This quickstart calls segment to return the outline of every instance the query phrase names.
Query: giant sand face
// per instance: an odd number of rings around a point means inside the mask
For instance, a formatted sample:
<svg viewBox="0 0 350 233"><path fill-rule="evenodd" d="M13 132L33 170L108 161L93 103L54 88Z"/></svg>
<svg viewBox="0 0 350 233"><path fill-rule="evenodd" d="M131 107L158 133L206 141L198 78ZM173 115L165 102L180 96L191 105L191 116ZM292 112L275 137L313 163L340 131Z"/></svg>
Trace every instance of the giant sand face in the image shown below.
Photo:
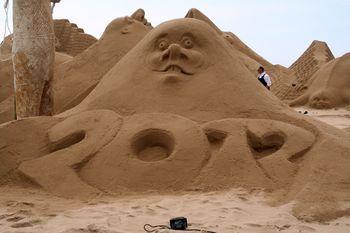
<svg viewBox="0 0 350 233"><path fill-rule="evenodd" d="M113 110L122 115L129 115L137 113L164 112L178 114L199 121L205 121L230 117L234 116L255 117L266 115L272 117L273 113L283 108L283 104L259 85L242 63L239 58L222 37L206 23L195 19L179 19L162 24L153 30L129 53L114 67L106 74L99 84L81 104L70 112L103 108Z"/></svg>
<svg viewBox="0 0 350 233"><path fill-rule="evenodd" d="M189 190L218 190L236 187L260 188L268 192L278 204L295 201L294 211L297 216L309 219L330 219L348 214L347 206L339 204L350 195L344 181L350 179L350 137L343 132L296 113L283 104L256 81L224 38L206 23L195 19L178 19L161 24L149 33L105 75L93 91L76 107L56 116L43 118L39 117L0 125L0 138L7 138L1 143L0 174L2 183L17 181L25 182L29 180L56 195L71 198L89 199L101 194L127 194L146 191L167 192ZM17 146L24 141L31 147L30 153ZM17 131L24 131L19 141L14 139ZM322 209L317 206L327 200ZM35 125L38 129L32 130L31 125Z"/></svg>

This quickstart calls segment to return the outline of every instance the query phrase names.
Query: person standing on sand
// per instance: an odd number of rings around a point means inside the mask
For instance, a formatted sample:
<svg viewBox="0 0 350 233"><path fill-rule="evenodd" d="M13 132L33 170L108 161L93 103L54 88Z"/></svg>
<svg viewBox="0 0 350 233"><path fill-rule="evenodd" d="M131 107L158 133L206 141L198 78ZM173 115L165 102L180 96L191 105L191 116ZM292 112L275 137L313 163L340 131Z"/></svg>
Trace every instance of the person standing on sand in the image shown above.
<svg viewBox="0 0 350 233"><path fill-rule="evenodd" d="M270 77L265 71L264 67L260 66L258 69L258 74L259 72L258 79L268 90L270 90L270 87L272 84Z"/></svg>

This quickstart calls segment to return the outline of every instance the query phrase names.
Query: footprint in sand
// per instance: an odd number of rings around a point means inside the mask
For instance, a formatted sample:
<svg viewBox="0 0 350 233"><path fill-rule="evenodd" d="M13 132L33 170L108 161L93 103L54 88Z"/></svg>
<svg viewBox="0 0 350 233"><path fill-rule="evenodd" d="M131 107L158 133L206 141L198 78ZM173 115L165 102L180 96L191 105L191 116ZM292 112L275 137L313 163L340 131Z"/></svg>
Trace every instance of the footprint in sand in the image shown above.
<svg viewBox="0 0 350 233"><path fill-rule="evenodd" d="M316 229L309 226L303 225L299 225L301 226L297 226L297 229L301 232L305 231L312 232L316 232Z"/></svg>
<svg viewBox="0 0 350 233"><path fill-rule="evenodd" d="M23 222L19 222L12 225L10 226L13 228L17 228L32 227L35 225L40 224L42 221L38 219L34 219L32 220Z"/></svg>
<svg viewBox="0 0 350 233"><path fill-rule="evenodd" d="M92 225L88 225L88 226L84 228L72 229L66 230L60 233L121 233L121 232L106 230L105 228L99 227L93 224Z"/></svg>
<svg viewBox="0 0 350 233"><path fill-rule="evenodd" d="M20 209L22 210L19 210L15 213L18 214L29 216L32 215L32 211L30 210L26 210Z"/></svg>
<svg viewBox="0 0 350 233"><path fill-rule="evenodd" d="M14 217L13 217L6 219L6 221L11 222L17 222L25 218L21 216L16 216Z"/></svg>
<svg viewBox="0 0 350 233"><path fill-rule="evenodd" d="M154 207L164 210L170 210L168 208L158 205L157 205Z"/></svg>
<svg viewBox="0 0 350 233"><path fill-rule="evenodd" d="M121 218L118 216L111 216L113 217L109 217L107 220L107 225L110 227L116 227L120 226Z"/></svg>
<svg viewBox="0 0 350 233"><path fill-rule="evenodd" d="M34 203L26 202L11 201L7 201L6 204L6 206L9 206L14 207L12 206L19 207L34 207Z"/></svg>
<svg viewBox="0 0 350 233"><path fill-rule="evenodd" d="M14 215L14 213L10 213L12 214L4 214L0 215L0 220L7 218Z"/></svg>
<svg viewBox="0 0 350 233"><path fill-rule="evenodd" d="M135 209L133 210L139 209L142 207L140 206L132 206L131 209Z"/></svg>
<svg viewBox="0 0 350 233"><path fill-rule="evenodd" d="M150 208L146 208L145 214L146 213L148 215L152 215L150 216L156 215L156 211L155 210Z"/></svg>
<svg viewBox="0 0 350 233"><path fill-rule="evenodd" d="M248 223L244 225L247 225L245 226L254 227L261 227L264 225L252 223Z"/></svg>

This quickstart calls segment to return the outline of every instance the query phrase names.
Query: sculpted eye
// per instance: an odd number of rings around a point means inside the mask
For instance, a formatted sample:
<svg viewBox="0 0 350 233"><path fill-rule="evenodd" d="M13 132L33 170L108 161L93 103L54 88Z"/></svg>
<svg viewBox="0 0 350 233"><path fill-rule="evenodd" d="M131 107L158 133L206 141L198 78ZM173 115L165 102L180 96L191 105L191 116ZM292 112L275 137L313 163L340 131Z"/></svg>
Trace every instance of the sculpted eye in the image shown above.
<svg viewBox="0 0 350 233"><path fill-rule="evenodd" d="M187 37L184 37L182 40L182 44L185 48L189 48L188 49L193 47L194 44L191 38Z"/></svg>
<svg viewBox="0 0 350 233"><path fill-rule="evenodd" d="M164 50L168 48L169 45L167 41L166 40L162 40L158 42L158 47L160 50Z"/></svg>

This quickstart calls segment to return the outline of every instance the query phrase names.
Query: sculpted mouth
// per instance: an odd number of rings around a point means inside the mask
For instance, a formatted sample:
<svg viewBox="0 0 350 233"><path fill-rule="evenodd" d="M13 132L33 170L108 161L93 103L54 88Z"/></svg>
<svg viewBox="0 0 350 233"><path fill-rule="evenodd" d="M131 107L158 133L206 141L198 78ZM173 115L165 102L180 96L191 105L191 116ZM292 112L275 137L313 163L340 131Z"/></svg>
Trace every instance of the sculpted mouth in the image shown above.
<svg viewBox="0 0 350 233"><path fill-rule="evenodd" d="M155 71L161 72L176 73L181 73L187 75L192 75L192 73L188 72L181 67L177 65L170 65L166 66L164 69L158 70Z"/></svg>

